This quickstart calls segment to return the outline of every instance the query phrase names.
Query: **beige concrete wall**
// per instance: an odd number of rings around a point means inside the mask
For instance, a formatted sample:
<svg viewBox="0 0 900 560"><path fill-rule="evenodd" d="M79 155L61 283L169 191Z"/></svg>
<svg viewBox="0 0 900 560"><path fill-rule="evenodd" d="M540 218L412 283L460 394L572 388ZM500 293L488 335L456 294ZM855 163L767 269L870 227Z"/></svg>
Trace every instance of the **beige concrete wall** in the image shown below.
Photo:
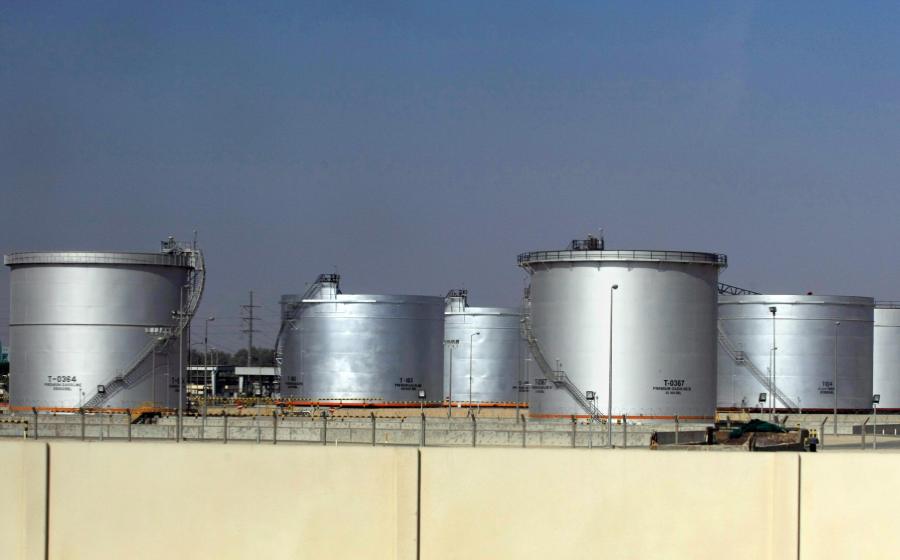
<svg viewBox="0 0 900 560"><path fill-rule="evenodd" d="M112 443L2 441L0 445L0 490L5 499L0 515L0 559L44 559L48 540L50 560L142 558L417 558L417 524L421 523L421 559L613 557L617 558L780 559L896 558L900 537L894 526L894 509L900 495L900 453L861 453L792 454L525 449L422 448L421 452L411 448L336 447L236 444Z"/></svg>
<svg viewBox="0 0 900 560"><path fill-rule="evenodd" d="M847 452L811 455L806 453L802 458L800 501L801 505L801 558L810 560L845 559L895 559L900 557L900 532L897 527L897 508L900 501L900 453Z"/></svg>
<svg viewBox="0 0 900 560"><path fill-rule="evenodd" d="M421 462L422 558L426 559L611 557L623 559L678 558L780 559L796 557L798 458L795 454L618 451L459 449L424 449Z"/></svg>
<svg viewBox="0 0 900 560"><path fill-rule="evenodd" d="M52 443L51 468L50 559L146 559L363 558L407 559L416 558L417 456L416 449L151 443Z"/></svg>
<svg viewBox="0 0 900 560"><path fill-rule="evenodd" d="M3 496L3 505L0 509L0 557L20 560L45 558L47 505L47 447L45 443L18 441L2 441L0 445L0 496Z"/></svg>

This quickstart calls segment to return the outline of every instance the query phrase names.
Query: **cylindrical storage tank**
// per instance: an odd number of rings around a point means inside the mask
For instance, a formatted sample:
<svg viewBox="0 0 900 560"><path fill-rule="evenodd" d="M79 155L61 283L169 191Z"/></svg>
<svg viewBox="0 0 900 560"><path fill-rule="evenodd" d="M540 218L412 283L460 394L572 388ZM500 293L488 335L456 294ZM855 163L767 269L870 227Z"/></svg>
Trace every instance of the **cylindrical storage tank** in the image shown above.
<svg viewBox="0 0 900 560"><path fill-rule="evenodd" d="M900 410L900 303L882 303L878 302L874 311L873 387L872 392L881 396L878 405L879 410L896 412Z"/></svg>
<svg viewBox="0 0 900 560"><path fill-rule="evenodd" d="M532 275L524 320L535 340L528 345L533 359L527 369L531 378L530 413L536 416L583 415L587 412L572 394L594 392L596 408L605 415L608 409L610 364L612 369L612 415L619 416L658 418L708 419L714 416L716 371L716 307L718 270L728 264L725 255L700 252L662 251L607 251L593 238L586 242L576 241L569 250L534 252L519 255L518 262ZM538 353L551 370L560 370L572 384L555 383L548 378L555 374L542 370Z"/></svg>
<svg viewBox="0 0 900 560"><path fill-rule="evenodd" d="M178 341L171 335L177 325L172 313L182 308L188 295L180 293L189 280L194 261L189 254L171 252L149 253L101 252L31 252L6 255L5 264L11 268L11 307L10 311L11 361L10 394L12 407L63 408L71 409L90 406L132 408L143 405L177 407Z"/></svg>
<svg viewBox="0 0 900 560"><path fill-rule="evenodd" d="M341 293L336 282L317 282L305 296L282 296L282 315L285 322L281 336L282 356L282 396L295 401L329 402L338 401L379 401L385 403L418 402L419 390L425 390L425 401L440 401L443 372L444 301L443 297L394 295L362 295Z"/></svg>
<svg viewBox="0 0 900 560"><path fill-rule="evenodd" d="M801 295L724 295L719 297L719 324L720 328L718 402L719 408L771 408L774 395L776 411L833 411L835 404L839 411L850 412L870 409L872 393L874 299L865 297ZM766 393L766 402L760 407L760 393Z"/></svg>
<svg viewBox="0 0 900 560"><path fill-rule="evenodd" d="M521 402L522 366L521 310L514 308L468 306L465 291L453 291L447 296L444 323L444 399L452 403L468 404Z"/></svg>

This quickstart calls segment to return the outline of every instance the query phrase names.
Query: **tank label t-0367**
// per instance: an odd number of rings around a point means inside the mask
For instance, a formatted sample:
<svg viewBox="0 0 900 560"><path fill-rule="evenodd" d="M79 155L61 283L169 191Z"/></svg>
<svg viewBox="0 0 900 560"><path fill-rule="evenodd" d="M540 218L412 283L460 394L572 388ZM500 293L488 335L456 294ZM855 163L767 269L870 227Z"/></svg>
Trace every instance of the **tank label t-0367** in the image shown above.
<svg viewBox="0 0 900 560"><path fill-rule="evenodd" d="M689 392L692 390L691 386L687 384L685 379L663 379L663 384L651 387L655 391L661 391L668 395L680 395L685 392Z"/></svg>

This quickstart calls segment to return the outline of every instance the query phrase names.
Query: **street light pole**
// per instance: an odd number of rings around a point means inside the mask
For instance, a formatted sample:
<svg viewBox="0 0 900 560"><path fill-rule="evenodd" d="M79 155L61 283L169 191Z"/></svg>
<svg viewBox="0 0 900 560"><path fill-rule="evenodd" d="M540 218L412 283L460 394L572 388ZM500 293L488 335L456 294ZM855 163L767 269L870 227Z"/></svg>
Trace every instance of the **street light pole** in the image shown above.
<svg viewBox="0 0 900 560"><path fill-rule="evenodd" d="M772 315L772 367L771 376L772 382L770 387L771 403L771 408L770 421L774 421L777 401L776 382L776 355L777 351L776 338L776 326L775 322L777 310L777 307L772 306L768 308Z"/></svg>
<svg viewBox="0 0 900 560"><path fill-rule="evenodd" d="M452 416L452 388L453 370L452 372L453 364L453 349L459 345L459 339L448 339L444 340L444 344L449 347L449 361L448 386L448 419Z"/></svg>
<svg viewBox="0 0 900 560"><path fill-rule="evenodd" d="M609 321L608 372L608 399L607 430L608 434L607 441L607 447L612 448L612 393L613 372L612 368L613 364L613 315L614 291L618 289L618 284L613 284L610 289Z"/></svg>
<svg viewBox="0 0 900 560"><path fill-rule="evenodd" d="M210 316L205 320L204 343L204 407L203 411L204 423L207 415L207 395L206 395L208 383L209 369L209 357L208 334L209 323L215 320L215 316Z"/></svg>
<svg viewBox="0 0 900 560"><path fill-rule="evenodd" d="M470 353L469 360L469 411L471 414L472 402L472 381L473 371L472 371L474 348L473 347L473 337L477 335L479 336L481 335L480 331L470 334L470 344L469 349Z"/></svg>
<svg viewBox="0 0 900 560"><path fill-rule="evenodd" d="M833 382L833 435L837 436L837 427L838 421L837 417L838 413L838 399L837 376L837 355L838 333L838 328L841 324L840 320L834 323L834 341Z"/></svg>

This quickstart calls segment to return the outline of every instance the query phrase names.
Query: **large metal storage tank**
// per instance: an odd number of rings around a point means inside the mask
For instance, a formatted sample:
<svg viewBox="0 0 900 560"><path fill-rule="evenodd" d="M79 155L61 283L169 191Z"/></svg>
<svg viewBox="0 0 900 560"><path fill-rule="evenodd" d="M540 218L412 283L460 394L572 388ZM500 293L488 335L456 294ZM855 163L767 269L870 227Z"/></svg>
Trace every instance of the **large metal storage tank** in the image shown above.
<svg viewBox="0 0 900 560"><path fill-rule="evenodd" d="M490 307L472 307L468 305L466 290L453 290L447 295L444 325L444 400L457 403L509 403L523 400L524 393L520 396L522 382L523 348L521 333L521 310L514 308Z"/></svg>
<svg viewBox="0 0 900 560"><path fill-rule="evenodd" d="M900 411L900 303L883 303L879 302L874 311L873 387L872 392L880 395L879 410L890 411Z"/></svg>
<svg viewBox="0 0 900 560"><path fill-rule="evenodd" d="M609 368L612 361L612 414L618 416L661 418L709 419L715 413L716 351L716 305L718 272L728 263L725 255L701 252L628 250L624 251L605 250L601 239L575 240L567 250L530 252L519 255L518 262L529 273L532 281L527 292L524 324L526 339L537 366L529 368L532 379L530 402L531 414L538 416L581 415L594 413L584 394L593 392L596 398L592 402L603 415L608 410Z"/></svg>
<svg viewBox="0 0 900 560"><path fill-rule="evenodd" d="M279 342L282 359L282 397L303 401L344 401L417 402L419 390L426 391L426 401L440 401L443 367L444 298L428 296L342 294L338 275L321 275L305 295L286 295L282 297L282 325Z"/></svg>
<svg viewBox="0 0 900 560"><path fill-rule="evenodd" d="M720 408L758 408L760 393L767 393L767 400L763 408L771 408L774 393L776 411L832 411L835 405L835 377L837 390L837 409L848 412L869 409L872 397L874 300L866 297L804 295L724 295L719 297L719 322L720 330L718 404ZM772 380L773 346L774 350L774 384Z"/></svg>
<svg viewBox="0 0 900 560"><path fill-rule="evenodd" d="M12 407L62 408L97 407L132 408L144 405L177 407L178 330L186 328L202 294L203 274L202 254L194 248L179 246L171 237L158 253L99 252L24 252L7 255L4 263L11 268L11 308L10 312L11 364L10 394ZM173 315L182 308L183 314Z"/></svg>

